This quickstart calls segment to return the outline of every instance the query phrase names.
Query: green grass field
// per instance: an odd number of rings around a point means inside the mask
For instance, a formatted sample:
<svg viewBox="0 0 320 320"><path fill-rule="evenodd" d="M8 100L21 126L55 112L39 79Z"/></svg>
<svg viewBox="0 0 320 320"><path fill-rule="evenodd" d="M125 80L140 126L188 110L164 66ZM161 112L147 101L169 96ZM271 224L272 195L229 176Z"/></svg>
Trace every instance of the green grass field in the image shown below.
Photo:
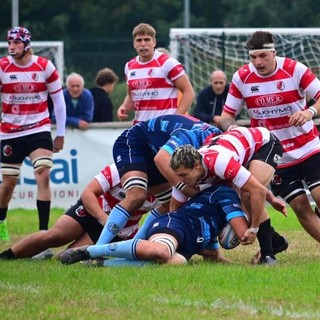
<svg viewBox="0 0 320 320"><path fill-rule="evenodd" d="M278 265L274 267L252 266L249 263L253 254L257 251L257 244L223 252L225 256L239 263L230 265L209 264L196 257L187 266L160 266L156 265L139 268L91 268L78 264L66 266L54 260L42 261L21 260L0 262L0 320L15 319L153 319L242 319L320 319L320 246L303 231L294 215L290 210L287 218L270 210L273 226L289 240L289 249L277 257ZM35 211L13 210L9 212L8 223L11 240L7 242L0 241L0 251L4 250L26 234L37 231L38 218ZM50 219L53 224L62 211L54 209Z"/></svg>

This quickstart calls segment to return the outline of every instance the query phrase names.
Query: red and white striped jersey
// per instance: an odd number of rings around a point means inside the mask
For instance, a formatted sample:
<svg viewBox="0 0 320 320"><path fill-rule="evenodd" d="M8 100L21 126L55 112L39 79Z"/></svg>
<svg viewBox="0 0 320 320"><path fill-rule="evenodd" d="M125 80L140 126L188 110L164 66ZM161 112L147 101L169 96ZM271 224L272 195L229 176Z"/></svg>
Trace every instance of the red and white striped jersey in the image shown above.
<svg viewBox="0 0 320 320"><path fill-rule="evenodd" d="M20 66L15 63L13 58L9 56L0 59L0 87L2 106L1 139L9 139L23 136L45 131L50 131L50 123L47 101L48 97L48 93L54 94L62 90L62 85L57 70L51 61L39 56L31 55L31 61L25 66Z"/></svg>
<svg viewBox="0 0 320 320"><path fill-rule="evenodd" d="M306 106L306 95L317 100L320 96L320 80L305 65L289 58L276 57L277 68L272 75L264 77L259 75L252 63L243 66L234 74L227 99L224 107L224 111L234 116L240 113L243 103L246 104L252 127L262 126L267 128L277 136L283 145L284 152L278 168L290 166L299 163L314 154L320 152L320 143L317 129L313 121L308 121L303 126L295 127L289 125L289 116L298 111L305 110Z"/></svg>
<svg viewBox="0 0 320 320"><path fill-rule="evenodd" d="M113 207L125 198L125 193L120 184L120 178L115 164L111 164L113 165L106 166L95 178L99 183L101 187L104 192L103 196L99 197L99 202L103 210L107 213L109 213ZM119 237L125 239L134 235L139 228L139 222L143 215L154 208L158 205L157 199L150 194L148 198L140 209L135 211L128 221L124 228L116 235Z"/></svg>
<svg viewBox="0 0 320 320"><path fill-rule="evenodd" d="M251 175L251 174L245 167L252 157L259 149L270 141L270 131L262 127L252 128L238 127L232 130L211 139L207 140L205 144L199 149L199 151L203 157L203 163L206 173L201 182L209 183L213 183L219 180L226 180L226 182L233 183L236 187L240 188L247 182Z"/></svg>
<svg viewBox="0 0 320 320"><path fill-rule="evenodd" d="M135 111L135 116L134 123L136 123L163 115L176 113L178 102L178 90L174 85L173 81L185 74L183 66L176 60L165 54L156 51L151 61L144 63L140 62L138 56L130 60L125 66L125 74L128 87L130 91Z"/></svg>

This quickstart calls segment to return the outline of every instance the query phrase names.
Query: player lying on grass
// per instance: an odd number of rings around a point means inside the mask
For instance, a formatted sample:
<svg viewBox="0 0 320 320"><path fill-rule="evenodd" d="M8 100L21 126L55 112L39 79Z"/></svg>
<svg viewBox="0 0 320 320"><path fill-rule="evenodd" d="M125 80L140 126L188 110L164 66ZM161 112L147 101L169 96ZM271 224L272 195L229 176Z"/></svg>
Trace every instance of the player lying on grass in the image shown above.
<svg viewBox="0 0 320 320"><path fill-rule="evenodd" d="M217 136L222 133L219 129L193 117L180 115L165 115L134 125L123 132L117 139L113 147L113 156L118 169L125 192L125 198L111 210L108 223L104 228L96 244L105 244L110 242L115 235L113 230L122 228L132 213L134 209L138 208L144 200L148 193L156 195L162 205L161 212L157 209L153 210L146 219L145 227L156 217L165 212L169 211L168 204L171 198L171 191L172 187L180 183L180 178L176 176L169 165L171 156L176 147L190 144L196 148L200 147L208 136ZM259 243L262 248L268 247L271 252L272 246L277 247L284 242L284 238L277 233L271 226L269 218L265 212L265 222L262 232L269 233L271 237L259 237ZM195 188L186 186L183 191L188 197L193 196L199 191ZM145 238L143 226L139 231L139 238ZM268 176L272 174L271 169L275 170L269 165ZM117 226L117 228L110 228L109 224L113 226Z"/></svg>
<svg viewBox="0 0 320 320"><path fill-rule="evenodd" d="M240 200L235 190L228 186L224 186L216 184L202 191L174 212L168 213L154 219L148 227L147 234L147 240L139 239L135 239L101 245L85 246L78 248L72 248L65 251L60 257L62 264L70 264L84 260L108 257L115 257L121 259L104 259L100 264L106 266L130 266L143 265L148 263L173 264L181 264L185 263L195 254L201 254L205 253L212 248L218 248L217 237L225 226L229 222L237 236L241 240L243 244L247 244L247 235L253 231L248 228L248 223L241 207ZM214 257L215 261L220 260Z"/></svg>
<svg viewBox="0 0 320 320"><path fill-rule="evenodd" d="M109 243L114 238L115 234L114 230L121 229L134 211L141 206L149 194L155 195L161 204L161 208L152 211L147 220L169 211L169 206L172 188L179 180L174 174L169 166L170 156L176 147L189 143L199 148L210 134L215 135L222 133L219 129L193 117L174 114L157 117L137 124L125 130L116 140L113 147L113 158L119 172L121 184L125 192L125 198L111 210L108 221L103 230L96 244L104 244ZM195 195L198 191L191 188L189 196ZM162 153L161 159L158 159L158 153ZM109 224L115 227L110 229Z"/></svg>
<svg viewBox="0 0 320 320"><path fill-rule="evenodd" d="M172 155L170 165L176 175L188 186L194 186L200 183L214 183L221 180L228 184L236 186L240 193L242 201L250 217L252 229L255 233L246 234L248 243L253 242L257 235L261 250L261 257L259 263L271 265L276 263L274 254L287 249L288 243L280 234L274 239L274 231L270 224L270 219L265 208L265 201L269 202L277 210L286 215L286 207L283 201L274 197L267 187L271 180L278 162L282 154L282 147L280 141L267 129L260 127L252 128L239 127L208 140L199 150L190 145L176 148Z"/></svg>
<svg viewBox="0 0 320 320"><path fill-rule="evenodd" d="M70 207L56 222L53 227L48 230L34 233L27 236L15 244L10 249L3 251L0 255L0 259L14 259L31 257L44 251L49 248L58 247L69 244L69 247L76 247L88 244L94 244L97 240L112 208L124 198L124 192L120 185L120 179L116 166L113 164L104 168L86 187L77 203ZM139 221L143 214L155 207L158 203L154 197L149 196L140 209L135 211L128 221L124 228L116 231L116 241L130 238L135 234L139 227Z"/></svg>

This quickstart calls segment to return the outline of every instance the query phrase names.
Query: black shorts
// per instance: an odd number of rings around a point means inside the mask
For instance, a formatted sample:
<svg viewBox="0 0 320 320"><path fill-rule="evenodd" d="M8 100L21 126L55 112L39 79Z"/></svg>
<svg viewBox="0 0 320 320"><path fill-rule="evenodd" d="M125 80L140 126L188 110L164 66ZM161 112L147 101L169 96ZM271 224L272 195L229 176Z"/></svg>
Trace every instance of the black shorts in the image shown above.
<svg viewBox="0 0 320 320"><path fill-rule="evenodd" d="M1 154L0 158L2 163L6 163L13 164L22 163L26 157L27 157L34 151L40 148L52 151L53 149L53 144L52 137L50 132L44 131L46 132L41 132L17 138L9 139L5 139L0 142Z"/></svg>
<svg viewBox="0 0 320 320"><path fill-rule="evenodd" d="M86 231L94 244L95 244L99 238L102 231L103 227L98 221L98 220L88 213L84 207L80 199L66 211L65 214L71 217L79 223L84 231L85 233ZM124 240L117 237L115 237L112 242Z"/></svg>
<svg viewBox="0 0 320 320"><path fill-rule="evenodd" d="M278 163L282 156L283 152L283 148L281 143L277 137L275 137L271 132L270 137L270 141L259 149L258 151L254 153L250 161L255 160L259 160L263 162L267 163L273 167L275 170L277 167Z"/></svg>
<svg viewBox="0 0 320 320"><path fill-rule="evenodd" d="M320 153L316 153L302 162L295 165L289 167L276 170L274 177L271 183L271 189L275 196L281 196L288 204L296 197L302 194L306 194L306 186L310 191L312 190L320 185Z"/></svg>

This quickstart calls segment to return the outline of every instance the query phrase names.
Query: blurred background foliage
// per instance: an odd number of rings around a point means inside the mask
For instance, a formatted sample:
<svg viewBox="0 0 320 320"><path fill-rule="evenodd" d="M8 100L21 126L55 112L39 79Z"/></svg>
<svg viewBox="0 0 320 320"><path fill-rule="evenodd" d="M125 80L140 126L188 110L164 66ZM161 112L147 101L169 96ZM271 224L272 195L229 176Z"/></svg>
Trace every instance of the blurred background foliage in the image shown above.
<svg viewBox="0 0 320 320"><path fill-rule="evenodd" d="M40 41L59 40L64 42L65 74L75 71L81 73L85 77L87 87L93 86L96 72L103 67L110 67L119 75L121 83L124 79L123 71L124 63L136 54L132 46L132 38L131 33L134 26L141 22L149 23L157 29L157 46L168 47L169 43L169 30L174 27L179 28L184 27L184 0L168 0L155 1L141 0L56 0L50 2L46 0L19 0L19 24L29 28L32 34L32 40ZM219 28L228 27L237 28L250 27L254 28L265 27L319 27L320 16L320 2L312 0L251 0L190 0L190 28ZM12 25L11 0L1 0L0 21L1 41L5 41L6 32ZM116 99L122 100L124 85L117 85L115 93Z"/></svg>

